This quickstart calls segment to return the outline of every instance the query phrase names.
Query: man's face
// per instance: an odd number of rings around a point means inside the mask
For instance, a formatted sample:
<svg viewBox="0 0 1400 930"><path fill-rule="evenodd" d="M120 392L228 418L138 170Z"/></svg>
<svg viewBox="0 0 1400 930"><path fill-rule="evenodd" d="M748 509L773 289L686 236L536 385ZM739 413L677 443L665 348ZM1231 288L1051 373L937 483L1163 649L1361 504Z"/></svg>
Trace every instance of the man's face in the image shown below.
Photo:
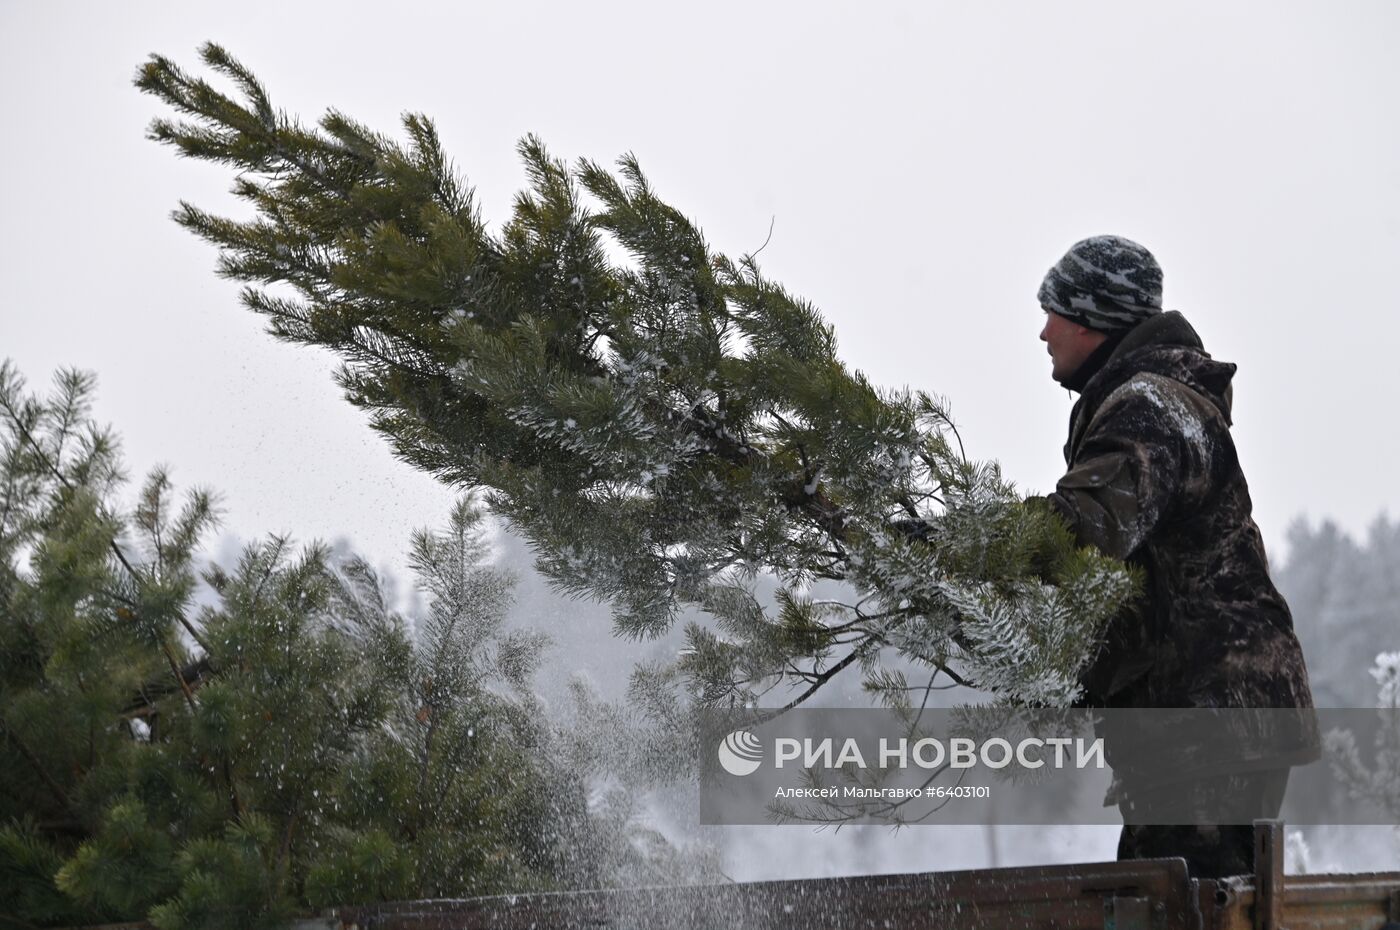
<svg viewBox="0 0 1400 930"><path fill-rule="evenodd" d="M1073 322L1051 311L1046 310L1046 321L1039 338L1047 344L1047 350L1052 359L1052 378L1057 382L1062 383L1071 377L1094 350L1106 339L1106 335Z"/></svg>

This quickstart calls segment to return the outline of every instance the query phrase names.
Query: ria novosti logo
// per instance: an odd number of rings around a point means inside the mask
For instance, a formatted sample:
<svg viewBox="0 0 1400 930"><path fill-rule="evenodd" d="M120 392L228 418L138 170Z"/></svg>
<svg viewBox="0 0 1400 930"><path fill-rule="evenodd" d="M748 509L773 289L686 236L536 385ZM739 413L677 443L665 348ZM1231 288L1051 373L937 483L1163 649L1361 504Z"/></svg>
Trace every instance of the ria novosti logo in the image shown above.
<svg viewBox="0 0 1400 930"><path fill-rule="evenodd" d="M745 776L753 773L760 766L762 753L760 740L752 733L745 729L730 732L721 742L718 749L718 759L725 771L734 776Z"/></svg>
<svg viewBox="0 0 1400 930"><path fill-rule="evenodd" d="M1012 766L1032 770L1048 766L1055 768L1104 768L1106 764L1102 737L1089 740L1068 737L1026 738L1014 744L1005 738L993 737L980 741L965 737L954 737L946 741L927 737L916 740L879 738L876 761L879 768L964 769L980 766L990 769L1002 769ZM821 739L780 737L774 741L774 768L781 771L790 761L807 768L841 769L850 765L864 770L870 767L858 739L848 738L838 744L834 738ZM746 776L755 772L763 761L762 741L746 728L730 732L720 743L717 755L723 769L732 776Z"/></svg>

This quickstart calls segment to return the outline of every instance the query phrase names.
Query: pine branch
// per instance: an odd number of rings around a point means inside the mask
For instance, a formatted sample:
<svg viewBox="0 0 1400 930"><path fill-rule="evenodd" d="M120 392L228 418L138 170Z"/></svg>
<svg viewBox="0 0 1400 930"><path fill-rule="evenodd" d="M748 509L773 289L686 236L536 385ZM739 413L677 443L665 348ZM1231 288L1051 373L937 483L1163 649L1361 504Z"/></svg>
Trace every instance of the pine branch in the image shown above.
<svg viewBox="0 0 1400 930"><path fill-rule="evenodd" d="M25 424L5 392L0 392L0 409L3 409L11 426L31 449L52 477L70 492L76 492L77 488L50 457ZM127 559L116 539L112 538L108 543L108 548L133 582L139 586L143 583L143 576ZM190 636L205 652L209 652L208 644L183 614L177 612L176 619Z"/></svg>
<svg viewBox="0 0 1400 930"><path fill-rule="evenodd" d="M65 811L77 814L67 793L48 771L35 752L0 718L0 732L12 743L52 795L61 805Z"/></svg>

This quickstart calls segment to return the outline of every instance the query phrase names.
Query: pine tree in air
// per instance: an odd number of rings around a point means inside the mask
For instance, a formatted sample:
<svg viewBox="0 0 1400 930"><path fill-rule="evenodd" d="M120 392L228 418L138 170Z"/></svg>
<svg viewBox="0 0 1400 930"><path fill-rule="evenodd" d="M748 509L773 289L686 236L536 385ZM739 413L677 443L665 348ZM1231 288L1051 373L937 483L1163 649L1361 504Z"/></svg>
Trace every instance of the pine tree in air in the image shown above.
<svg viewBox="0 0 1400 930"><path fill-rule="evenodd" d="M734 259L711 249L695 224L658 196L631 155L613 172L587 160L564 164L531 135L518 145L530 181L503 227L493 233L424 115L405 115L403 145L332 110L313 128L276 109L252 72L210 43L200 50L205 64L238 88L234 97L156 55L139 70L136 83L184 117L154 121L149 135L187 156L228 165L236 174L233 191L255 207L254 219L234 221L182 203L176 221L220 247L219 273L247 283L242 299L280 339L329 349L342 360L337 382L402 459L454 486L485 489L489 506L531 545L539 568L561 592L610 601L617 634L639 638L663 633L687 606L708 611L715 623L687 626L688 646L674 670L707 705L747 704L782 684L789 704L801 703L849 665L864 669L867 686L896 701L908 686L889 660L897 658L1020 703L1065 704L1078 694L1077 674L1106 619L1132 595L1133 580L1123 566L1073 546L1066 529L1045 507L1023 504L995 466L966 456L945 404L926 392L882 389L838 360L835 334L814 307L763 276L752 255ZM810 586L819 579L843 582L849 599L817 600ZM774 605L754 594L759 572L781 582Z"/></svg>

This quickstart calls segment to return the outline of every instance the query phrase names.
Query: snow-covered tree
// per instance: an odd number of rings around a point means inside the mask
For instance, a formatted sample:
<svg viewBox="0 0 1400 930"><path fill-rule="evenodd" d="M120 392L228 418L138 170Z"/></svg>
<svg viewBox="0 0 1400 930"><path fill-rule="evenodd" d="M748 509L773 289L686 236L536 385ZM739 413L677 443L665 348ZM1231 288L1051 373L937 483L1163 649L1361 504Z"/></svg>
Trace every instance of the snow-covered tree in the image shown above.
<svg viewBox="0 0 1400 930"><path fill-rule="evenodd" d="M1400 525L1381 515L1371 523L1364 542L1358 543L1332 523L1326 521L1315 527L1300 519L1289 528L1288 558L1277 574L1278 586L1288 601L1307 662L1312 690L1320 707L1373 707L1375 695L1369 679L1356 671L1367 667L1378 653L1394 646L1395 631L1400 620Z"/></svg>
<svg viewBox="0 0 1400 930"><path fill-rule="evenodd" d="M1369 673L1377 687L1377 704L1380 720L1376 731L1370 760L1363 760L1360 748L1354 734L1348 730L1337 729L1326 734L1325 743L1333 773L1352 796L1372 803L1392 817L1400 819L1400 651L1378 654Z"/></svg>
<svg viewBox="0 0 1400 930"><path fill-rule="evenodd" d="M531 136L519 145L530 181L500 233L492 233L424 116L407 115L404 147L333 110L314 129L277 110L251 72L211 43L202 60L239 88L240 101L156 55L140 69L136 83L188 119L154 121L150 136L191 157L226 164L238 173L233 190L257 211L246 221L222 218L183 203L175 219L220 248L220 273L249 283L242 298L278 338L328 349L342 359L338 382L402 459L456 486L486 489L488 505L532 546L540 569L561 592L611 601L619 635L651 636L667 629L686 606L707 610L715 625L692 624L677 672L704 704L749 704L781 684L787 705L803 702L844 668L864 668L874 689L901 687L879 673L883 651L1021 703L1065 704L1078 694L1078 672L1105 621L1132 593L1124 567L1074 545L1048 507L1024 505L995 465L967 458L945 404L924 391L882 390L838 360L835 334L814 307L763 276L752 255L735 260L711 249L694 223L659 197L630 155L615 174L587 160L567 166ZM818 578L845 582L851 598L816 600L808 588ZM782 582L776 605L754 597L754 580L763 571Z"/></svg>

